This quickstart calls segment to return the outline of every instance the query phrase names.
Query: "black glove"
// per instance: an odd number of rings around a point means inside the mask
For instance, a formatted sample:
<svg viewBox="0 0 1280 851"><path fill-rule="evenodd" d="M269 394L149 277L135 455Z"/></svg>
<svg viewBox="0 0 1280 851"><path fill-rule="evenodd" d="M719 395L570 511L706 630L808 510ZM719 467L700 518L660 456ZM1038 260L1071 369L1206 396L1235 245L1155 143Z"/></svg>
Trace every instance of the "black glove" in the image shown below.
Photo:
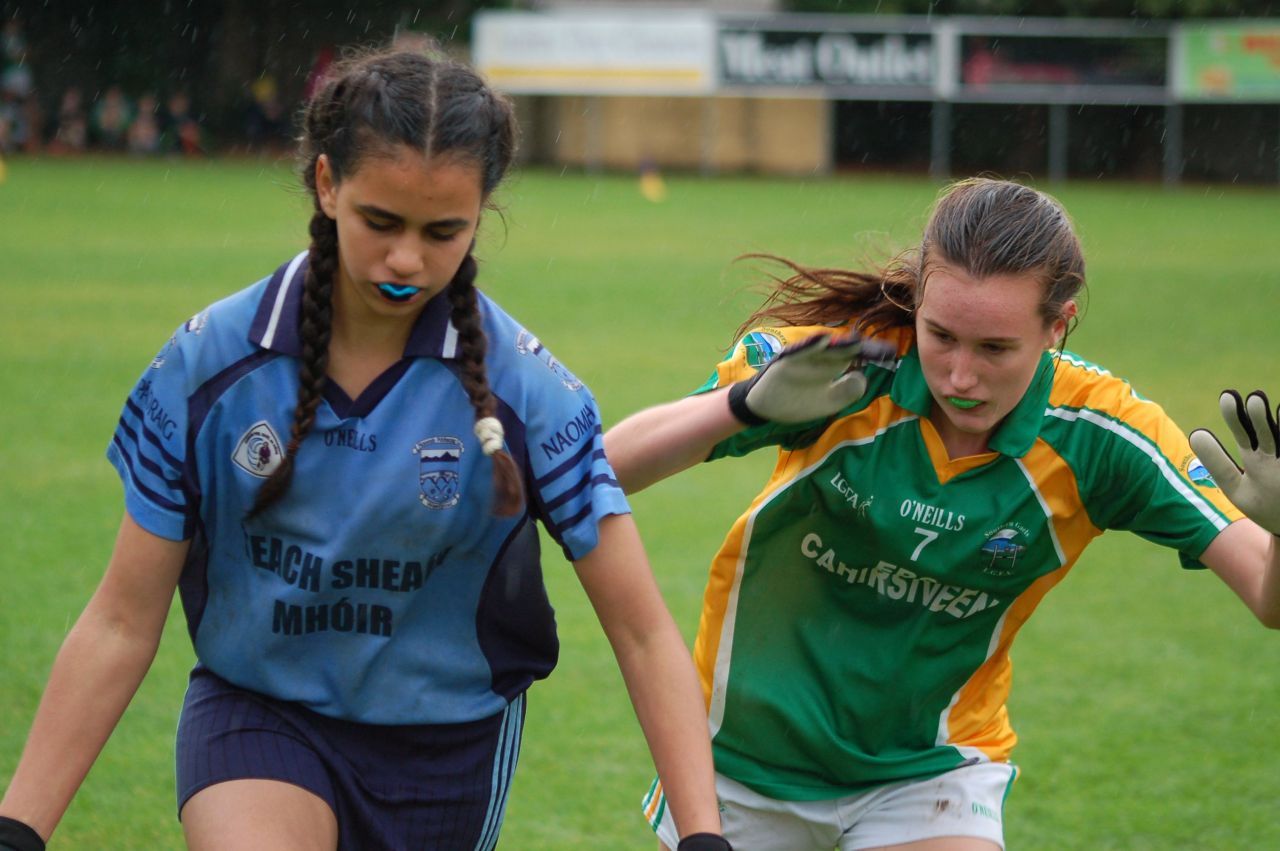
<svg viewBox="0 0 1280 851"><path fill-rule="evenodd" d="M23 822L4 816L0 816L0 851L45 851L46 845L44 841L35 830Z"/></svg>
<svg viewBox="0 0 1280 851"><path fill-rule="evenodd" d="M684 837L677 846L677 851L733 851L732 846L722 835L710 833L696 833Z"/></svg>

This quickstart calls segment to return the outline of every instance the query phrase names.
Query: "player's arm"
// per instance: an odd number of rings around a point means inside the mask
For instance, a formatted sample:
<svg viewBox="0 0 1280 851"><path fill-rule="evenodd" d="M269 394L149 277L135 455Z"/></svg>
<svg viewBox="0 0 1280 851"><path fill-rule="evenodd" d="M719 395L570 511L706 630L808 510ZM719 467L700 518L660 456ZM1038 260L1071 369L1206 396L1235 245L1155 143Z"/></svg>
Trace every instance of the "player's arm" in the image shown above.
<svg viewBox="0 0 1280 851"><path fill-rule="evenodd" d="M1199 559L1217 574L1242 600L1264 625L1280 630L1280 443L1280 431L1265 394L1258 390L1243 399L1236 391L1227 390L1220 395L1220 408L1238 448L1241 462L1238 466L1217 438L1209 430L1198 429L1190 435L1191 446L1223 492L1246 516L1220 532Z"/></svg>
<svg viewBox="0 0 1280 851"><path fill-rule="evenodd" d="M866 340L851 332L837 337L823 332L789 346L749 378L713 392L686 398L642 411L615 425L605 436L606 453L625 491L632 493L706 459L716 445L746 427L777 423L804 423L829 417L859 399L866 390L866 379L860 368L865 360L892 357L895 349L882 341Z"/></svg>
<svg viewBox="0 0 1280 851"><path fill-rule="evenodd" d="M690 655L680 633L662 599L630 515L610 515L600 523L598 545L574 566L613 650L676 821L683 836L701 833L721 833L705 707Z"/></svg>
<svg viewBox="0 0 1280 851"><path fill-rule="evenodd" d="M633 493L705 460L716 445L747 426L731 412L728 403L728 388L681 399L643 410L626 418L607 431L604 436L606 454L620 484L626 493Z"/></svg>
<svg viewBox="0 0 1280 851"><path fill-rule="evenodd" d="M168 541L146 531L125 514L104 578L64 641L57 656L16 771L0 805L0 814L24 822L46 839L50 836L152 663L186 556L188 542Z"/></svg>

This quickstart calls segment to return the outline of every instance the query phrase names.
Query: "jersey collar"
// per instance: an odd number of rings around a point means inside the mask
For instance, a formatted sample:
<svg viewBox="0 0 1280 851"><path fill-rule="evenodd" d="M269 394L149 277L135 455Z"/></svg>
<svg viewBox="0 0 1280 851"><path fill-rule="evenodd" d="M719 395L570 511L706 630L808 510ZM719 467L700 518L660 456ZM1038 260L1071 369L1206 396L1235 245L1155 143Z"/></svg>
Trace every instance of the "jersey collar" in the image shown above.
<svg viewBox="0 0 1280 851"><path fill-rule="evenodd" d="M277 269L268 282L251 326L249 335L252 342L266 349L299 358L302 353L300 334L302 293L308 261L308 251L303 251ZM450 304L442 292L428 301L415 323L405 350L405 356L453 359L457 357L457 333L450 321Z"/></svg>
<svg viewBox="0 0 1280 851"><path fill-rule="evenodd" d="M1049 352L1044 352L1027 392L996 430L989 441L989 449L1011 457L1022 457L1031 449L1040 432L1052 385L1054 358ZM917 348L914 344L901 359L893 379L890 396L893 403L926 418L932 410L933 398L924 379Z"/></svg>

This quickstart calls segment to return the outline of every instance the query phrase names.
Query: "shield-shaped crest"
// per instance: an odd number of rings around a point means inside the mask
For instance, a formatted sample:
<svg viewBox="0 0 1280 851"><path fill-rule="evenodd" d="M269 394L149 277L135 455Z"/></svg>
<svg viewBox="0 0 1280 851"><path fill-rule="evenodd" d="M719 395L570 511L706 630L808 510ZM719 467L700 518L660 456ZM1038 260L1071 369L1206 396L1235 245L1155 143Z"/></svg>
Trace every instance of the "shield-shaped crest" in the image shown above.
<svg viewBox="0 0 1280 851"><path fill-rule="evenodd" d="M461 440L453 437L439 436L422 440L414 445L414 452L419 458L419 499L427 508L442 509L456 505L460 497L460 458L464 448Z"/></svg>

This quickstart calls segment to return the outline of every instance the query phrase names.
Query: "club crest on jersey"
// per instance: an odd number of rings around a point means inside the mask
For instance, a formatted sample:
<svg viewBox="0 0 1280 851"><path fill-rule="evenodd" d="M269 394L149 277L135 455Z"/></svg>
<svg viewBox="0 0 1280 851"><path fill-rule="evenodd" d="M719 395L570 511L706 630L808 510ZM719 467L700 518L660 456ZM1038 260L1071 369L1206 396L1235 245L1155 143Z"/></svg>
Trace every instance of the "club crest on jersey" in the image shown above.
<svg viewBox="0 0 1280 851"><path fill-rule="evenodd" d="M1020 524L1012 522L1003 525L988 533L985 541L980 548L980 556L983 572L992 575L1005 576L1013 573L1019 556L1026 548L1026 540L1030 535L1029 531Z"/></svg>
<svg viewBox="0 0 1280 851"><path fill-rule="evenodd" d="M280 440L266 421L258 421L241 438L233 453L232 459L237 466L254 476L266 479L280 464L284 454Z"/></svg>
<svg viewBox="0 0 1280 851"><path fill-rule="evenodd" d="M202 332L208 321L209 315L209 310L204 310L190 318L185 324L186 331L193 334L198 335Z"/></svg>
<svg viewBox="0 0 1280 851"><path fill-rule="evenodd" d="M415 444L413 450L419 459L419 499L429 509L445 509L457 504L460 498L460 459L464 448L460 439L446 436L439 436L422 440Z"/></svg>
<svg viewBox="0 0 1280 851"><path fill-rule="evenodd" d="M565 387L571 391L576 391L582 387L582 383L555 358L550 353L535 336L525 329L521 329L517 337L515 345L517 352L523 355L533 355L543 362L551 371L557 375Z"/></svg>
<svg viewBox="0 0 1280 851"><path fill-rule="evenodd" d="M1190 456L1186 462L1183 469L1190 481L1197 485L1204 487L1217 488L1217 484L1208 470L1196 456Z"/></svg>
<svg viewBox="0 0 1280 851"><path fill-rule="evenodd" d="M741 343L747 364L754 369L758 370L775 357L783 348L783 343L780 338L770 333L758 331L754 331L744 336Z"/></svg>

